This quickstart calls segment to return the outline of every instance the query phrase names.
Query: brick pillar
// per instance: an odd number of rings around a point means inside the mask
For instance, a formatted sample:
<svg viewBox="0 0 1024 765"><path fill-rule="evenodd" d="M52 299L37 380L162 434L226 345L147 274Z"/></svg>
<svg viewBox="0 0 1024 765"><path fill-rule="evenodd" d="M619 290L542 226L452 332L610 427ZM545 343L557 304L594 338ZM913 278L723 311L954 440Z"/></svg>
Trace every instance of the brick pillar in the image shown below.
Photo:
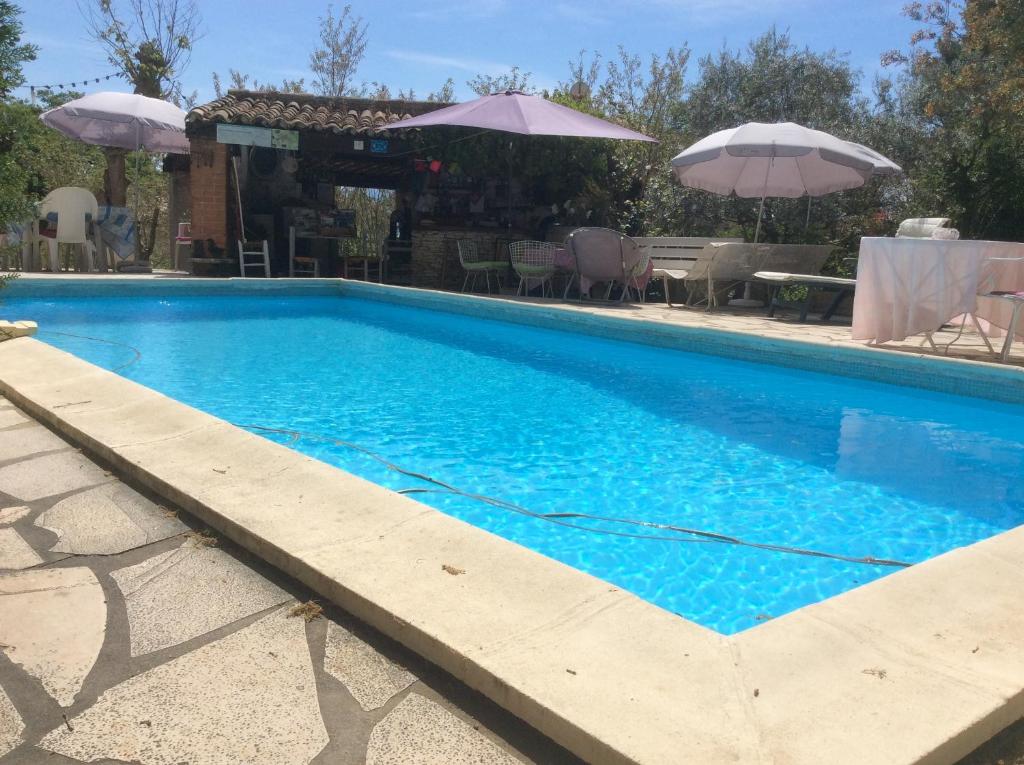
<svg viewBox="0 0 1024 765"><path fill-rule="evenodd" d="M209 138L191 138L190 142L191 166L190 171L192 236L194 240L212 239L217 245L228 250L228 217L229 171L227 146Z"/></svg>

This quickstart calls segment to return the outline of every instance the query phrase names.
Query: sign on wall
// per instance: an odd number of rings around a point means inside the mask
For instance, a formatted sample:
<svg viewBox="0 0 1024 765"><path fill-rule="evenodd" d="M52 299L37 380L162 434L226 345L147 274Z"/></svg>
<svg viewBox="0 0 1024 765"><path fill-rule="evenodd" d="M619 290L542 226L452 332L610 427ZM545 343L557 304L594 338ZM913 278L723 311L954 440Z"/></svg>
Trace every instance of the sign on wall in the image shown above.
<svg viewBox="0 0 1024 765"><path fill-rule="evenodd" d="M297 131L266 128L262 127L225 124L217 124L217 139L218 143L292 150L299 150L299 135Z"/></svg>

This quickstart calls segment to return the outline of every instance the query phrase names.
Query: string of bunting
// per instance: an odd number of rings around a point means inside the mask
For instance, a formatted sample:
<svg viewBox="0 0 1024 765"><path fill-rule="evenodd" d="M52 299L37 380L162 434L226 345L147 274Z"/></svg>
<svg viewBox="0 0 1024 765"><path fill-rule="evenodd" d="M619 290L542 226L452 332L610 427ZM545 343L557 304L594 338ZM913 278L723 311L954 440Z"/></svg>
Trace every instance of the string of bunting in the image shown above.
<svg viewBox="0 0 1024 765"><path fill-rule="evenodd" d="M112 73L105 76L85 78L80 80L68 83L48 84L35 84L26 86L33 91L50 90L55 88L61 90L68 88L74 88L91 84L97 84L103 81L107 81L113 78L122 76L119 73Z"/></svg>

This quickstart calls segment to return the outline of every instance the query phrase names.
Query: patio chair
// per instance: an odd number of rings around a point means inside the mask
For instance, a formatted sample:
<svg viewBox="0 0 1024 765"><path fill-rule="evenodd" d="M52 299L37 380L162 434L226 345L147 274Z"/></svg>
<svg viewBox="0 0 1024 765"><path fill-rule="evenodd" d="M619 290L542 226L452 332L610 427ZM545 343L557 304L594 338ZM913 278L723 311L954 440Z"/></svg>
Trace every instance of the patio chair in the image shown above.
<svg viewBox="0 0 1024 765"><path fill-rule="evenodd" d="M670 283L682 282L685 290L687 275L707 247L714 243L742 243L743 239L720 237L716 238L700 237L635 237L634 239L649 256L653 266L652 277L661 280L665 301L668 306L672 306ZM686 304L689 300L689 290L686 290Z"/></svg>
<svg viewBox="0 0 1024 765"><path fill-rule="evenodd" d="M623 235L621 241L623 264L625 276L622 299L628 298L630 291L635 291L638 301L646 303L647 272L651 265L651 258L648 250L642 247L635 240L630 237Z"/></svg>
<svg viewBox="0 0 1024 765"><path fill-rule="evenodd" d="M245 242L237 240L239 258L240 276L247 277L247 270L252 268L263 269L265 278L271 278L268 240Z"/></svg>
<svg viewBox="0 0 1024 765"><path fill-rule="evenodd" d="M557 244L533 240L511 242L508 246L512 267L516 274L520 277L516 294L529 295L531 280L540 284L542 297L548 292L553 298L552 278L556 270L555 253L559 248Z"/></svg>
<svg viewBox="0 0 1024 765"><path fill-rule="evenodd" d="M385 241L387 230L374 228L365 230L357 243L357 251L353 254L345 254L343 261L343 278L349 278L350 263L353 268L358 268L357 262L362 264L362 275L363 281L370 281L370 275L371 269L376 268L376 281L382 284L385 278L387 263L387 253ZM296 263L300 259L296 258Z"/></svg>
<svg viewBox="0 0 1024 765"><path fill-rule="evenodd" d="M1011 308L1011 317L1008 323L1005 340L998 356L1002 362L1007 363L1013 343L1018 332L1018 328L1021 315L1024 310L1024 285L1019 285L1021 290L998 290L994 289L997 274L992 266L1019 264L1024 272L1024 258L1003 258L993 257L986 260L984 266L985 275L978 291L978 297L1008 302ZM996 355L986 334L982 331L980 323L976 315L971 313L969 317L981 335L990 352Z"/></svg>
<svg viewBox="0 0 1024 765"><path fill-rule="evenodd" d="M82 246L85 254L85 269L91 272L94 267L95 244L89 239L87 222L95 221L98 216L98 205L95 197L88 189L77 187L62 187L53 190L43 199L39 206L39 215L41 219L56 214L57 226L55 237L45 237L49 248L50 270L55 273L60 270L58 254L59 244L77 244Z"/></svg>
<svg viewBox="0 0 1024 765"><path fill-rule="evenodd" d="M575 273L566 286L563 298L567 298L570 288L575 280L578 284L581 301L585 292L588 296L594 284L607 284L603 300L609 300L613 288L616 283L623 285L623 292L626 292L627 278L623 260L623 235L613 230L602 228L581 228L573 231L566 240L565 245L575 265Z"/></svg>
<svg viewBox="0 0 1024 765"><path fill-rule="evenodd" d="M484 275L488 294L491 294L490 277L494 273L499 292L502 287L502 278L508 267L508 262L501 260L496 260L492 257L488 258L482 254L477 241L462 239L457 242L459 261L466 274L461 291L465 293L468 285L471 290L475 290L477 278L480 274Z"/></svg>

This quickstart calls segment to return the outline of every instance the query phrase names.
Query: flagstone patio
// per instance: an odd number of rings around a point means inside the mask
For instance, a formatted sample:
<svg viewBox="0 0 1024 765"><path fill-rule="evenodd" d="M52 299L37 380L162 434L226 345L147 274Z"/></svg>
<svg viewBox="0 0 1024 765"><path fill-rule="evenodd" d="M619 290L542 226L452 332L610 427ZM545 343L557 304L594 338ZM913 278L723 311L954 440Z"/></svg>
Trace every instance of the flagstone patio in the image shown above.
<svg viewBox="0 0 1024 765"><path fill-rule="evenodd" d="M578 760L488 701L330 605L309 622L295 607L312 596L299 585L203 529L167 504L142 495L0 397L0 760L6 763L124 761L154 764L219 765L223 763L572 763Z"/></svg>

